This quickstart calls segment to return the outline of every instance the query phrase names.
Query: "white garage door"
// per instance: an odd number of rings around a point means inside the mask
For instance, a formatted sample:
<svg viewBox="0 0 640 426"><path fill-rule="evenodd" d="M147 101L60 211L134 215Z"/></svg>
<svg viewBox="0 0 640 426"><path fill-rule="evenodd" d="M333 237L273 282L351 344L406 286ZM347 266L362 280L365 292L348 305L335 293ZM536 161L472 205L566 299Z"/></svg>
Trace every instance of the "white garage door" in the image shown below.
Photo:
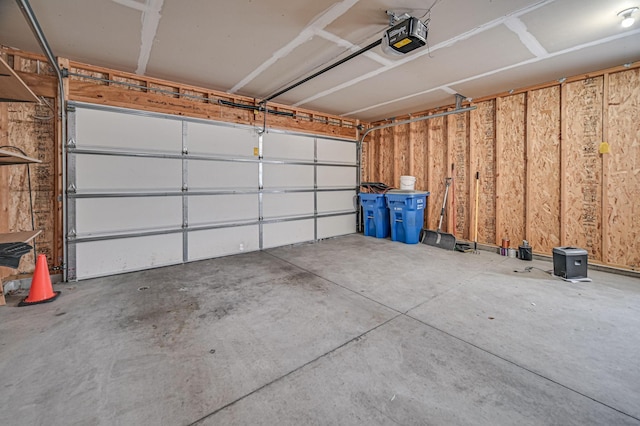
<svg viewBox="0 0 640 426"><path fill-rule="evenodd" d="M66 251L67 279L72 280L109 275L321 239L356 232L356 218L357 155L355 141L271 131L260 136L254 128L138 111L72 102L68 116L69 143L67 147L66 204Z"/></svg>

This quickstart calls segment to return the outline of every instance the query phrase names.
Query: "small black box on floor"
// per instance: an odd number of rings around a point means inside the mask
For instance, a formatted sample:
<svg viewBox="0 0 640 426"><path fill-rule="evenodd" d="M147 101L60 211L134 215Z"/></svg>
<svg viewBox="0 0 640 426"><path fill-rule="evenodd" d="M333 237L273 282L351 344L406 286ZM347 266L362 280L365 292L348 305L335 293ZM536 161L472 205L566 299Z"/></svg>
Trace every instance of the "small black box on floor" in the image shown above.
<svg viewBox="0 0 640 426"><path fill-rule="evenodd" d="M588 255L586 250L574 247L557 247L553 249L553 253L554 275L560 277L567 279L572 279L587 278L587 263Z"/></svg>
<svg viewBox="0 0 640 426"><path fill-rule="evenodd" d="M521 245L518 249L518 258L522 260L531 261L533 258L532 247L528 245L527 246Z"/></svg>

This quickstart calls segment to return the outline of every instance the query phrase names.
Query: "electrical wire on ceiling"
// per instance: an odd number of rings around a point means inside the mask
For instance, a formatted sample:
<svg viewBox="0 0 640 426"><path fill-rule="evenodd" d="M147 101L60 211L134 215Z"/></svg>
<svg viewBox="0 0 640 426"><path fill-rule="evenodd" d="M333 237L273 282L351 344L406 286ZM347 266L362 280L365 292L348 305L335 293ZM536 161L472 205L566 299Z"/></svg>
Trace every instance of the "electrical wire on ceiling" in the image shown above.
<svg viewBox="0 0 640 426"><path fill-rule="evenodd" d="M419 19L421 20L428 15L429 15L429 19L430 21L430 16L431 10L442 0L434 0L434 1L431 6L427 9L426 10L425 14L420 17ZM419 10L421 9L416 9Z"/></svg>

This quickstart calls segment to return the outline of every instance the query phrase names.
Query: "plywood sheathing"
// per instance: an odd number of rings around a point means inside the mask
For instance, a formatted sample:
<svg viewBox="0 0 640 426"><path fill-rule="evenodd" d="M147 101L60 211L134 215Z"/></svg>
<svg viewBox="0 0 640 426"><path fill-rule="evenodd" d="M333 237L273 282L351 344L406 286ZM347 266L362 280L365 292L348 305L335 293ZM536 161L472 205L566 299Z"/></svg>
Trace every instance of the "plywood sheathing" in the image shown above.
<svg viewBox="0 0 640 426"><path fill-rule="evenodd" d="M444 198L445 186L445 179L448 175L447 130L447 122L446 117L437 117L427 121L429 126L428 133L429 146L428 151L429 161L428 165L429 169L428 191L431 193L428 205L429 210L427 228L433 230L437 229L441 210ZM447 222L443 221L443 231Z"/></svg>
<svg viewBox="0 0 640 426"><path fill-rule="evenodd" d="M491 244L495 244L496 234L496 155L495 147L496 137L495 123L496 111L496 100L488 100L476 104L477 109L470 112L470 173L469 190L472 202L471 217L469 224L469 240L473 239L475 233L474 226L475 211L476 173L479 172L478 229L478 242Z"/></svg>
<svg viewBox="0 0 640 426"><path fill-rule="evenodd" d="M550 253L554 247L560 246L560 181L561 175L560 152L560 86L556 86L527 92L527 184L526 215L527 221L526 238L537 251Z"/></svg>
<svg viewBox="0 0 640 426"><path fill-rule="evenodd" d="M370 142L364 140L360 145L361 152L360 153L360 182L368 182L368 173L370 161L369 157L370 153Z"/></svg>
<svg viewBox="0 0 640 426"><path fill-rule="evenodd" d="M394 138L397 151L396 160L394 166L394 177L393 186L400 188L400 176L407 175L411 175L410 170L410 159L411 155L410 142L411 137L409 124L405 124L394 127Z"/></svg>
<svg viewBox="0 0 640 426"><path fill-rule="evenodd" d="M388 128L382 129L380 131L379 148L380 146L379 155L380 155L379 160L378 175L379 181L391 187L394 187L394 154L395 150L394 143L394 130L393 126Z"/></svg>
<svg viewBox="0 0 640 426"><path fill-rule="evenodd" d="M429 158L427 154L428 144L428 121L418 121L410 124L411 146L411 166L410 175L416 176L416 182L415 186L416 190L428 190L427 179L427 163ZM429 198L428 203L432 200Z"/></svg>
<svg viewBox="0 0 640 426"><path fill-rule="evenodd" d="M469 239L468 227L469 221L469 189L468 185L469 179L469 113L447 115L448 124L449 160L449 167L454 169L448 173L448 177L452 177L452 192L448 208L448 228L457 238Z"/></svg>
<svg viewBox="0 0 640 426"><path fill-rule="evenodd" d="M496 185L496 244L500 244L503 238L515 242L521 242L525 237L526 158L526 133L525 126L526 108L526 94L516 95L497 99L496 112Z"/></svg>
<svg viewBox="0 0 640 426"><path fill-rule="evenodd" d="M480 171L479 221L478 242L499 245L502 238L509 238L514 248L527 238L536 253L550 255L554 247L570 245L588 249L590 262L635 270L640 269L640 216L637 206L640 202L640 143L640 64L630 68L618 67L609 71L569 78L565 83L546 84L474 103L477 109L468 113L467 134L465 138L463 114L411 124L409 138L413 174L419 189L421 176L425 176L426 189L432 191L428 206L426 227L436 229L442 203L444 178L450 175L451 162L455 162L456 206L457 219L455 231L459 238L474 239L473 224L475 201L475 172ZM369 165L373 173L395 152L382 145L376 155L380 163ZM598 150L602 141L609 142L611 154L600 154ZM413 115L418 116L443 111L439 109ZM418 170L422 158L425 170ZM418 142L426 138L426 146ZM394 133L397 140L402 133Z"/></svg>
<svg viewBox="0 0 640 426"><path fill-rule="evenodd" d="M565 200L562 212L565 224L564 244L584 248L592 259L602 260L601 245L601 238L602 166L599 154L599 146L602 140L602 123L603 77L596 77L566 84L566 96L563 107L571 113L566 115L563 125L563 147L565 159L563 177L565 181Z"/></svg>
<svg viewBox="0 0 640 426"><path fill-rule="evenodd" d="M31 178L31 190L32 202L30 197L27 165L19 165L2 167L6 185L0 204L4 219L0 225L0 232L14 232L32 229L30 205L33 201L34 221L35 229L44 230L34 241L38 253L47 255L49 266L56 265L54 254L56 243L54 235L56 202L55 197L55 160L56 156L55 133L55 116L49 108L43 105L19 103L1 103L2 115L6 120L1 120L0 124L6 137L2 138L2 145L14 146L23 150L28 156L39 159L42 163L29 165ZM17 274L32 273L35 265L33 251L22 256L18 269L3 268L0 272L2 278ZM46 100L53 104L53 99Z"/></svg>
<svg viewBox="0 0 640 426"><path fill-rule="evenodd" d="M606 181L606 215L604 219L608 232L603 236L607 241L608 250L604 254L604 261L608 264L628 266L636 270L640 269L640 125L638 124L640 115L640 69L609 74L608 96L606 101L608 142L610 146L610 154L601 154L609 172Z"/></svg>

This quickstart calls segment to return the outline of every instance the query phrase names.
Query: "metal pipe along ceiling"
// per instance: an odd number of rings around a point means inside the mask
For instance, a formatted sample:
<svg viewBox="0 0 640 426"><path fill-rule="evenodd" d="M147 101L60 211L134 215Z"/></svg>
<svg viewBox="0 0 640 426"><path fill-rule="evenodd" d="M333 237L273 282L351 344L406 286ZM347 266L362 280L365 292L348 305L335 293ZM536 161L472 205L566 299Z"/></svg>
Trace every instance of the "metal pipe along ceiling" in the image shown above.
<svg viewBox="0 0 640 426"><path fill-rule="evenodd" d="M397 122L388 123L384 125L376 126L366 130L363 134L359 142L361 144L369 133L373 131L382 129L411 123L436 118L453 114L461 113L478 109L474 105L473 107L457 108L453 110L435 114L422 116Z"/></svg>

